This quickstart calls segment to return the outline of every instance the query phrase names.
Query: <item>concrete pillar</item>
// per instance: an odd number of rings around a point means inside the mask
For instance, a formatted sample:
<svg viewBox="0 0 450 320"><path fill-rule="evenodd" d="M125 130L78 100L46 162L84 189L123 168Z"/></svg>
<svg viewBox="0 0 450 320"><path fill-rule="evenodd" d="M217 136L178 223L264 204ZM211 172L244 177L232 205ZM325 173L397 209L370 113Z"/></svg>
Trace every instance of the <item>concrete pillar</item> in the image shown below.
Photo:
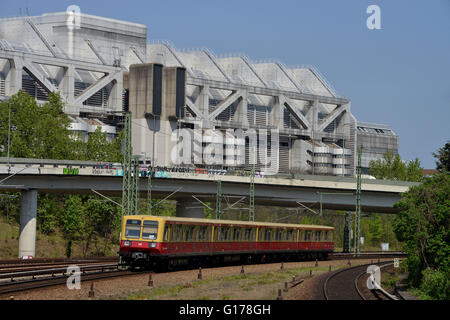
<svg viewBox="0 0 450 320"><path fill-rule="evenodd" d="M22 78L23 64L21 60L17 58L18 59L11 59L10 62L10 68L5 81L7 87L5 88L6 94L6 95L10 96L15 94L20 90L22 89Z"/></svg>
<svg viewBox="0 0 450 320"><path fill-rule="evenodd" d="M280 96L276 96L275 98L274 96L274 101L275 101L271 116L272 123L271 124L277 128L282 130L283 124L283 113L284 107L283 103L284 99Z"/></svg>
<svg viewBox="0 0 450 320"><path fill-rule="evenodd" d="M20 224L19 247L19 258L23 256L30 256L35 257L36 226L37 206L37 195L38 193L36 189L29 190L22 191L21 207L20 212Z"/></svg>
<svg viewBox="0 0 450 320"><path fill-rule="evenodd" d="M176 216L179 217L200 218L204 218L204 216L203 205L199 202L193 199L178 199L177 201L176 212Z"/></svg>
<svg viewBox="0 0 450 320"><path fill-rule="evenodd" d="M123 100L123 77L122 73L113 81L113 85L109 98L108 105L115 111L120 111L122 110Z"/></svg>
<svg viewBox="0 0 450 320"><path fill-rule="evenodd" d="M75 81L74 76L74 65L70 65L66 68L64 68L64 74L60 85L61 89L60 89L63 96L66 97L65 112L71 114L79 116L79 106L75 106L74 99L75 101L75 96L74 91L75 93L74 85Z"/></svg>
<svg viewBox="0 0 450 320"><path fill-rule="evenodd" d="M206 85L202 87L201 88L200 93L195 102L198 107L199 107L201 112L206 116L209 114L209 87L210 86Z"/></svg>
<svg viewBox="0 0 450 320"><path fill-rule="evenodd" d="M243 91L242 97L238 103L237 111L236 112L233 120L236 122L240 122L241 124L244 128L248 128L249 126L247 114L248 112L248 91L246 90L242 90L242 93Z"/></svg>

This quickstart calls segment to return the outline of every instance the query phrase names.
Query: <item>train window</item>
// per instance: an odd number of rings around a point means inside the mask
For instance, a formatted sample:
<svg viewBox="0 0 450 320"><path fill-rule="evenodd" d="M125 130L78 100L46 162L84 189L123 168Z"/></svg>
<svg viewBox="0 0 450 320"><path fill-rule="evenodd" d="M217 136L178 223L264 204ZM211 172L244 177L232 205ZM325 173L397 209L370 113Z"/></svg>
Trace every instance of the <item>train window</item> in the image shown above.
<svg viewBox="0 0 450 320"><path fill-rule="evenodd" d="M265 230L264 239L266 241L270 241L271 239L271 235L272 231L271 233L272 230L271 229L267 229Z"/></svg>
<svg viewBox="0 0 450 320"><path fill-rule="evenodd" d="M274 233L275 239L273 240L279 241L281 240L282 230L280 229L276 230L275 231L275 235Z"/></svg>
<svg viewBox="0 0 450 320"><path fill-rule="evenodd" d="M202 237L203 241L207 241L209 230L209 228L205 226L205 227L202 228Z"/></svg>
<svg viewBox="0 0 450 320"><path fill-rule="evenodd" d="M175 233L175 229L173 225L170 224L168 225L169 229L169 237L170 241L174 241L175 239L174 237Z"/></svg>
<svg viewBox="0 0 450 320"><path fill-rule="evenodd" d="M234 233L233 240L235 241L239 241L240 239L240 228L236 228L234 229Z"/></svg>
<svg viewBox="0 0 450 320"><path fill-rule="evenodd" d="M183 233L183 225L177 225L176 228L176 241L182 241L183 237L182 239Z"/></svg>
<svg viewBox="0 0 450 320"><path fill-rule="evenodd" d="M189 241L189 242L193 241L194 226L186 226L185 241Z"/></svg>
<svg viewBox="0 0 450 320"><path fill-rule="evenodd" d="M224 241L224 237L225 231L223 227L222 226L219 230L220 234L219 239L220 241Z"/></svg>
<svg viewBox="0 0 450 320"><path fill-rule="evenodd" d="M167 224L164 229L163 241L166 242L168 241L169 235L169 228Z"/></svg>
<svg viewBox="0 0 450 320"><path fill-rule="evenodd" d="M147 220L143 222L142 239L156 240L157 236L158 228L158 223L157 221Z"/></svg>
<svg viewBox="0 0 450 320"><path fill-rule="evenodd" d="M204 230L204 240L202 241L209 241L210 239L210 233L211 229L210 227L206 227L205 225Z"/></svg>
<svg viewBox="0 0 450 320"><path fill-rule="evenodd" d="M211 241L212 227L213 226L209 226L207 227L206 238L207 236L206 241L210 242Z"/></svg>
<svg viewBox="0 0 450 320"><path fill-rule="evenodd" d="M205 236L205 227L201 226L195 228L198 230L196 232L196 240L198 241L202 241L203 243Z"/></svg>
<svg viewBox="0 0 450 320"><path fill-rule="evenodd" d="M330 232L326 231L324 233L324 239L322 240L327 241L328 241L328 237L329 233Z"/></svg>
<svg viewBox="0 0 450 320"><path fill-rule="evenodd" d="M229 228L226 227L222 227L221 230L221 235L220 239L221 241L225 241L229 240Z"/></svg>
<svg viewBox="0 0 450 320"><path fill-rule="evenodd" d="M247 228L246 230L245 228L245 234L244 239L245 241L249 241L251 238L251 234L252 230Z"/></svg>
<svg viewBox="0 0 450 320"><path fill-rule="evenodd" d="M312 232L311 230L307 230L306 232L305 241L311 241Z"/></svg>
<svg viewBox="0 0 450 320"><path fill-rule="evenodd" d="M287 241L293 241L293 230L288 230L286 234Z"/></svg>
<svg viewBox="0 0 450 320"><path fill-rule="evenodd" d="M220 240L219 239L219 229L221 228L217 227L214 227L214 234L213 238L214 236L214 241Z"/></svg>
<svg viewBox="0 0 450 320"><path fill-rule="evenodd" d="M128 219L126 223L125 236L125 237L130 238L138 238L140 237L141 221L136 219Z"/></svg>
<svg viewBox="0 0 450 320"><path fill-rule="evenodd" d="M181 241L182 227L182 225L175 225L173 226L174 232L174 240L178 242L179 241Z"/></svg>
<svg viewBox="0 0 450 320"><path fill-rule="evenodd" d="M181 240L183 241L187 241L188 234L188 230L187 226L183 225L182 228L182 236Z"/></svg>
<svg viewBox="0 0 450 320"><path fill-rule="evenodd" d="M191 228L191 241L197 241L198 239L198 232L199 226L194 226L192 227Z"/></svg>
<svg viewBox="0 0 450 320"><path fill-rule="evenodd" d="M199 241L204 241L205 239L206 228L204 227L196 227L197 231L195 232L196 234L196 240Z"/></svg>

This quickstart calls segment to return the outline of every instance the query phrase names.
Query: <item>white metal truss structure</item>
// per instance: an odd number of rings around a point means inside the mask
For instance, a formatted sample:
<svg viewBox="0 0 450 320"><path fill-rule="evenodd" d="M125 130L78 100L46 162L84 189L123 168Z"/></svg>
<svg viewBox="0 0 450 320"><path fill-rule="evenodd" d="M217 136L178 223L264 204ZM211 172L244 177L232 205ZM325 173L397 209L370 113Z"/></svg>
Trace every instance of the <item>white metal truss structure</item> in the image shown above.
<svg viewBox="0 0 450 320"><path fill-rule="evenodd" d="M398 153L398 136L389 126L382 124L367 123L357 121L357 145L363 145L361 164L363 174L368 174L368 168L371 161L380 160L384 159L384 154L389 151L394 155Z"/></svg>
<svg viewBox="0 0 450 320"><path fill-rule="evenodd" d="M178 66L186 68L187 78L185 117L179 122L192 124L201 123L203 128L211 128L224 131L228 128L278 129L280 137L279 160L279 172L297 172L318 174L349 175L354 173L355 136L356 122L350 111L350 99L339 96L313 66L288 68L280 62L272 60L254 62L244 55L217 56L207 49L180 50L167 42L153 42L147 46L147 60L164 64L166 66Z"/></svg>
<svg viewBox="0 0 450 320"><path fill-rule="evenodd" d="M58 91L63 99L66 113L77 116L81 113L99 114L122 110L123 88L123 71L127 70L126 63L139 63L139 50L145 49L146 37L146 26L83 14L80 15L79 23L74 25L69 12L62 12L33 17L21 17L0 19L0 95L10 96L23 89L39 101L45 101L49 92Z"/></svg>
<svg viewBox="0 0 450 320"><path fill-rule="evenodd" d="M65 104L65 112L72 116L72 130L91 132L99 125L113 136L115 129L102 123L89 123L87 117L122 110L123 106L123 72L128 71L131 64L150 63L161 63L166 67L177 66L187 68L185 116L172 125L159 126L158 130L151 128L156 124L137 120L132 125L140 125L140 133L132 135L146 143L153 138L155 145L140 147L145 143L132 142L136 154L164 153L155 164L165 166L171 166L168 155L169 151L165 146L174 127L201 123L203 128L219 130L226 136L225 129L279 129L279 172L290 172L339 175L353 175L355 171L357 124L350 110L350 100L340 95L313 66L288 67L277 60L253 61L243 54L217 56L208 49L181 50L167 42L153 42L147 45L147 29L144 25L84 14L79 15L77 24L73 25L73 14L62 12L33 17L0 18L0 96L8 97L22 89L41 101L45 102L48 92L59 91Z"/></svg>

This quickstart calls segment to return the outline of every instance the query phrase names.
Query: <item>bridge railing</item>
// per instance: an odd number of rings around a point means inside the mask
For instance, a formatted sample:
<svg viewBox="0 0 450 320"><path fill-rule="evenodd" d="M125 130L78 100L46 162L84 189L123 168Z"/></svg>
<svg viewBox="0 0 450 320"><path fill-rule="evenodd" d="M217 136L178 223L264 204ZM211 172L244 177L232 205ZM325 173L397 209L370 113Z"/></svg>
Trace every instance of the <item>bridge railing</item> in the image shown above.
<svg viewBox="0 0 450 320"><path fill-rule="evenodd" d="M123 176L123 169L121 163L107 162L83 161L42 159L8 158L4 157L0 157L0 175L13 174L44 174L67 175L83 175L106 176ZM163 167L157 166L152 168L147 164L141 163L139 170L139 177L148 177L151 172L153 178L187 178L190 176L212 176L243 177L250 177L251 171L237 168L225 168L221 169L211 168L185 167ZM351 176L309 175L296 172L286 173L281 173L274 175L265 175L263 171L255 171L255 178L271 179L304 180L344 182L355 183L355 177ZM413 182L384 180L368 179L363 179L363 184L378 184L408 187L419 184Z"/></svg>

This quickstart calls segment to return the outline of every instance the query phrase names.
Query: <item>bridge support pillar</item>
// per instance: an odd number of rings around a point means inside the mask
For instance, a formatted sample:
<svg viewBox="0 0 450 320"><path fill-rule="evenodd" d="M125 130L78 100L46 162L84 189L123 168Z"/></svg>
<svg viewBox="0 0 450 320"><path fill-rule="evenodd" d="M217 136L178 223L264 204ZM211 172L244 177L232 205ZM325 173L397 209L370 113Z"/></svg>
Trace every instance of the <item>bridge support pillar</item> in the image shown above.
<svg viewBox="0 0 450 320"><path fill-rule="evenodd" d="M195 200L187 199L178 199L177 201L176 212L176 216L179 217L200 218L204 218L204 212L203 205L199 202Z"/></svg>
<svg viewBox="0 0 450 320"><path fill-rule="evenodd" d="M35 257L36 229L37 203L37 195L38 193L36 189L22 191L21 207L20 212L20 224L19 247L19 258L25 256L30 256Z"/></svg>

